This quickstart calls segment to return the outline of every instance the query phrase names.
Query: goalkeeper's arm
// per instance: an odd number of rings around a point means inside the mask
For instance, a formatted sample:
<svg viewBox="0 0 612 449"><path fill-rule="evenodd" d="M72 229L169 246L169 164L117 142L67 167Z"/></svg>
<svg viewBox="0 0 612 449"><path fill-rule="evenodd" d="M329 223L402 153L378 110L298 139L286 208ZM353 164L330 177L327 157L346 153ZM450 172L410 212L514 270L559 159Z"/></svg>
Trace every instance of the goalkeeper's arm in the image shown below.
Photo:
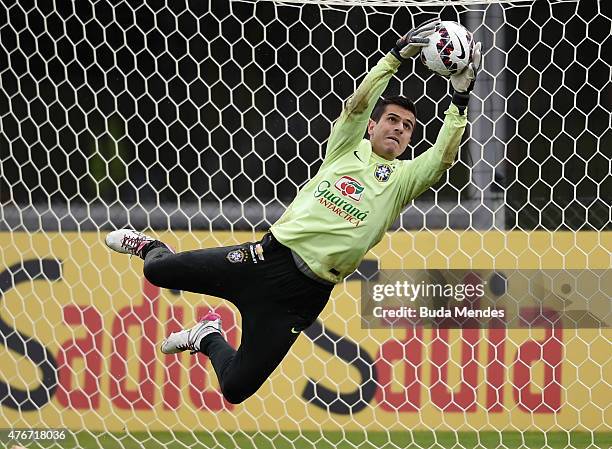
<svg viewBox="0 0 612 449"><path fill-rule="evenodd" d="M404 205L418 196L424 191L437 182L445 171L451 167L456 157L464 130L467 123L466 111L470 93L473 89L477 73L481 63L481 43L476 43L472 55L472 62L460 73L451 76L451 83L453 90L452 104L446 112L443 126L439 132L434 146L413 160L406 162L402 169L401 175L403 179L400 195Z"/></svg>
<svg viewBox="0 0 612 449"><path fill-rule="evenodd" d="M414 29L398 40L394 48L384 57L378 63L367 75L354 93L346 102L342 112L335 124L328 140L326 158L327 162L349 150L361 141L366 130L371 113L376 103L387 86L390 79L398 69L401 63L417 55L423 46L427 45L429 41L428 36L434 32L439 21L425 23Z"/></svg>

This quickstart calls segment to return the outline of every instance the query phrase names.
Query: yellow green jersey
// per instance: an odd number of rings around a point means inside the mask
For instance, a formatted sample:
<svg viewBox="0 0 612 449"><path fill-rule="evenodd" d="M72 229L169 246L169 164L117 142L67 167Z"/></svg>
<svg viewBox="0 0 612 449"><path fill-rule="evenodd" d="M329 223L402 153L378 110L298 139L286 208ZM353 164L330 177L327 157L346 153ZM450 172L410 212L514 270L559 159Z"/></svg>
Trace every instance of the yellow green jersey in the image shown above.
<svg viewBox="0 0 612 449"><path fill-rule="evenodd" d="M409 202L438 181L441 176L453 163L467 122L466 116L461 114L453 103L445 113L445 119L434 146L413 160L386 160L373 152L370 141L363 138L373 108L401 63L389 53L369 72L353 95L348 100L329 137L325 159L318 172L300 191L280 219L270 229L277 240L298 254L318 277L334 283L340 282L356 269L368 251L381 240L383 236Z"/></svg>

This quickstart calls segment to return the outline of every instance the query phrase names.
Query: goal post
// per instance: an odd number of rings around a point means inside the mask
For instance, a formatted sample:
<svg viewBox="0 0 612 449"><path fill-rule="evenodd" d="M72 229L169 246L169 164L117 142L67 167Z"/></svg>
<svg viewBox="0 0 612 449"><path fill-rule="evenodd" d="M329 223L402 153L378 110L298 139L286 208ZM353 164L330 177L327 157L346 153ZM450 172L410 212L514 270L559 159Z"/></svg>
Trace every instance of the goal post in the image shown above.
<svg viewBox="0 0 612 449"><path fill-rule="evenodd" d="M553 432L551 447L596 447L610 444L610 362L609 295L612 279L610 94L612 86L609 55L611 22L599 0L487 1L399 0L148 2L8 2L0 11L0 428L69 429L80 440L61 447L129 447L136 440L145 447L172 449L180 447L417 447L491 447L493 439L510 448L516 432L527 447L540 444L533 433ZM233 244L262 236L321 165L329 132L343 105L370 68L412 27L434 17L460 22L482 43L484 62L468 107L468 124L456 163L437 184L411 203L354 274L337 286L320 320L307 330L262 390L242 405L225 403L206 357L164 356L156 348L165 334L193 321L210 306L219 309L232 345L240 340L240 316L232 306L216 298L156 288L143 279L140 261L114 257L102 244L107 231L126 226L150 232L179 250ZM496 270L537 273L534 291L568 306L581 325L473 329L367 328L362 322L365 281L382 280L388 269L439 276L476 273L485 281L485 298L519 301L513 282L500 291ZM402 65L385 92L413 98L418 111L416 132L403 158L414 158L433 145L450 101L448 82L414 60Z"/></svg>

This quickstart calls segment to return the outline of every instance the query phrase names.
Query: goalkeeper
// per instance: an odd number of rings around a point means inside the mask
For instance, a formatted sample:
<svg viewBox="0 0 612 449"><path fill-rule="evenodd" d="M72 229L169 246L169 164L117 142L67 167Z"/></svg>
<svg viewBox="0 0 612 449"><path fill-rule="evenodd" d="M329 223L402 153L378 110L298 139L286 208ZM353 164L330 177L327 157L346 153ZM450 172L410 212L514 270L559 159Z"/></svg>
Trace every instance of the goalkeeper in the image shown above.
<svg viewBox="0 0 612 449"><path fill-rule="evenodd" d="M224 396L230 403L240 403L255 393L283 359L301 331L314 322L328 301L333 287L356 269L367 252L376 245L407 204L436 182L454 162L466 123L466 108L480 62L480 43L475 45L469 66L460 73L450 76L453 89L452 101L434 146L413 160L396 160L409 145L416 123L416 109L411 101L403 97L391 97L378 101L390 79L404 61L417 55L440 22L422 24L398 40L395 46L368 74L347 102L329 137L325 159L318 172L300 191L292 203L261 241L234 246L174 253L168 246L141 233L127 229L111 232L106 238L106 245L118 252L136 255L144 259L144 274L151 283L160 287L211 295L229 300L236 306L242 316L242 334L240 347L235 351L222 336L220 316L211 311L195 326L169 335L161 344L161 351L166 354L184 351L202 352L210 358ZM370 139L362 139L366 130Z"/></svg>

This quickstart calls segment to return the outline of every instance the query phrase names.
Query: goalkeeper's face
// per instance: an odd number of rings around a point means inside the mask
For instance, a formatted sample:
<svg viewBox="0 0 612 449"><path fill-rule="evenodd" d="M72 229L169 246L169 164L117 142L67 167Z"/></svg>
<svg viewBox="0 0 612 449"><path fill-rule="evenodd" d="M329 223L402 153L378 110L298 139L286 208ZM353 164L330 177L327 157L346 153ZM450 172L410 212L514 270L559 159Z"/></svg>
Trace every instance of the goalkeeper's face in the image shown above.
<svg viewBox="0 0 612 449"><path fill-rule="evenodd" d="M412 111L395 104L388 104L378 121L370 120L368 126L368 132L373 150L376 154L388 160L393 160L402 154L406 149L410 141L416 122L415 116Z"/></svg>

